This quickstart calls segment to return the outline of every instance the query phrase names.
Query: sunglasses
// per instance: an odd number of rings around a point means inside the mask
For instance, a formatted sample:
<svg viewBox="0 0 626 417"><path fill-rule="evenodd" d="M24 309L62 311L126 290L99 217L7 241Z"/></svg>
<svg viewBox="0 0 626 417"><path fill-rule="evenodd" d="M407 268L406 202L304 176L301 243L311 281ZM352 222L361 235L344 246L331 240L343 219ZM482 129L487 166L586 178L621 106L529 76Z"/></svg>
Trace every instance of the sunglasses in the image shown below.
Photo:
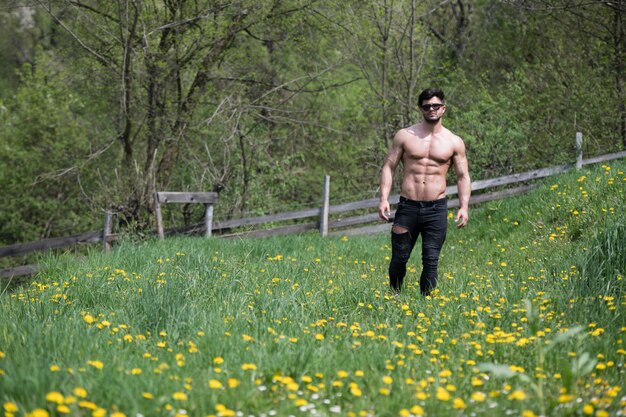
<svg viewBox="0 0 626 417"><path fill-rule="evenodd" d="M440 109L440 108L444 106L444 104L434 103L436 104L425 104L420 107L425 111L436 110L436 111Z"/></svg>

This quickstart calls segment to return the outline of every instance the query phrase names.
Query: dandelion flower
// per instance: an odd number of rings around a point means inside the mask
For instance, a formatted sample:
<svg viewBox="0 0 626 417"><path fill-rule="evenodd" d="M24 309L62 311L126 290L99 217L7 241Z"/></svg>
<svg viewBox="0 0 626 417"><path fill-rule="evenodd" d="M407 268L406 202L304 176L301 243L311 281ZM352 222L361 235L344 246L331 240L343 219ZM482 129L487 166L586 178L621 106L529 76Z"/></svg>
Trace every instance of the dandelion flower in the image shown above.
<svg viewBox="0 0 626 417"><path fill-rule="evenodd" d="M18 408L16 404L12 402L5 402L3 406L5 412L8 413L14 413L18 411Z"/></svg>
<svg viewBox="0 0 626 417"><path fill-rule="evenodd" d="M438 387L436 391L436 398L441 401L448 401L450 398L450 394L446 389L442 387Z"/></svg>
<svg viewBox="0 0 626 417"><path fill-rule="evenodd" d="M512 392L508 397L509 400L518 400L520 401L526 399L526 393L522 390L516 390Z"/></svg>
<svg viewBox="0 0 626 417"><path fill-rule="evenodd" d="M36 409L31 412L26 414L26 417L48 417L50 416L47 410L39 408L40 409Z"/></svg>
<svg viewBox="0 0 626 417"><path fill-rule="evenodd" d="M62 404L66 401L65 400L64 396L59 392L55 391L52 391L46 394L46 401L58 404Z"/></svg>
<svg viewBox="0 0 626 417"><path fill-rule="evenodd" d="M211 379L210 381L209 379L209 388L214 389L219 389L223 388L223 386L221 382L215 379Z"/></svg>
<svg viewBox="0 0 626 417"><path fill-rule="evenodd" d="M188 397L186 393L182 392L175 392L172 396L173 399L179 401L184 401L188 400Z"/></svg>
<svg viewBox="0 0 626 417"><path fill-rule="evenodd" d="M87 390L84 388L80 387L76 387L75 389L74 387L73 394L77 397L82 398L86 398L88 395Z"/></svg>

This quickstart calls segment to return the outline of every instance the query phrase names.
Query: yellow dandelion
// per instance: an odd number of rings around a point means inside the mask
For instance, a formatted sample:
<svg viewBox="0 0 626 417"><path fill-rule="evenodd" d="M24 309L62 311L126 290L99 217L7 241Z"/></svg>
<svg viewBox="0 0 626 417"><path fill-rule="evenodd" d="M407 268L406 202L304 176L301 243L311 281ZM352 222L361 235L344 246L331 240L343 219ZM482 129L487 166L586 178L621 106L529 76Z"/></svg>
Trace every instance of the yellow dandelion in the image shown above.
<svg viewBox="0 0 626 417"><path fill-rule="evenodd" d="M105 417L107 412L106 411L104 408L100 408L100 407L93 410L92 415L92 417Z"/></svg>
<svg viewBox="0 0 626 417"><path fill-rule="evenodd" d="M379 394L384 396L388 396L390 395L390 391L389 388L384 387L379 389Z"/></svg>
<svg viewBox="0 0 626 417"><path fill-rule="evenodd" d="M522 390L516 390L509 394L508 399L511 400L518 400L520 401L526 399L526 393Z"/></svg>
<svg viewBox="0 0 626 417"><path fill-rule="evenodd" d="M245 371L246 370L257 370L257 366L255 364L251 363L244 363L243 365L242 363L241 369Z"/></svg>
<svg viewBox="0 0 626 417"><path fill-rule="evenodd" d="M58 372L62 369L57 365L54 364L49 367L49 368L51 372Z"/></svg>
<svg viewBox="0 0 626 417"><path fill-rule="evenodd" d="M123 412L117 411L112 413L111 412L110 417L126 417L126 416Z"/></svg>
<svg viewBox="0 0 626 417"><path fill-rule="evenodd" d="M453 408L456 409L465 409L466 407L466 406L465 402L460 398L458 397L453 400Z"/></svg>
<svg viewBox="0 0 626 417"><path fill-rule="evenodd" d="M143 392L142 395L143 398L148 399L153 399L154 397L155 396L151 393L147 392Z"/></svg>
<svg viewBox="0 0 626 417"><path fill-rule="evenodd" d="M587 404L583 406L583 410L582 410L585 415L592 415L594 412L594 406L590 404Z"/></svg>
<svg viewBox="0 0 626 417"><path fill-rule="evenodd" d="M58 405L56 409L58 413L64 414L68 414L70 413L70 409L67 405L63 404L59 405Z"/></svg>
<svg viewBox="0 0 626 417"><path fill-rule="evenodd" d="M222 389L223 387L222 383L218 380L214 379L210 379L208 384L210 389Z"/></svg>
<svg viewBox="0 0 626 417"><path fill-rule="evenodd" d="M64 396L59 392L55 391L50 391L52 392L47 393L46 398L45 396L46 401L58 404L62 404L66 401L65 400Z"/></svg>
<svg viewBox="0 0 626 417"><path fill-rule="evenodd" d="M14 403L9 401L4 403L3 408L6 413L14 413L18 411L18 406Z"/></svg>
<svg viewBox="0 0 626 417"><path fill-rule="evenodd" d="M423 416L425 413L424 409L420 406L418 405L414 405L410 410L411 414L415 415L416 416Z"/></svg>
<svg viewBox="0 0 626 417"><path fill-rule="evenodd" d="M88 393L86 389L81 387L76 387L75 389L74 387L73 394L77 397L82 398L86 398L88 395Z"/></svg>
<svg viewBox="0 0 626 417"><path fill-rule="evenodd" d="M350 386L350 392L353 396L357 397L361 397L362 396L362 392L359 386L355 383L351 383Z"/></svg>
<svg viewBox="0 0 626 417"><path fill-rule="evenodd" d="M240 385L240 381L235 378L229 378L227 382L230 389L231 388L235 388L239 386Z"/></svg>
<svg viewBox="0 0 626 417"><path fill-rule="evenodd" d="M47 410L39 408L38 408L26 414L26 417L48 417L50 416Z"/></svg>
<svg viewBox="0 0 626 417"><path fill-rule="evenodd" d="M384 376L382 379L383 383L387 385L391 385L393 382L393 378L390 376Z"/></svg>
<svg viewBox="0 0 626 417"><path fill-rule="evenodd" d="M138 368L135 368L131 369L131 374L134 375L139 375L143 373L142 369Z"/></svg>
<svg viewBox="0 0 626 417"><path fill-rule="evenodd" d="M482 402L486 400L487 395L483 392L478 391L473 393L472 392L471 399L477 402Z"/></svg>
<svg viewBox="0 0 626 417"><path fill-rule="evenodd" d="M96 320L93 316L89 314L85 314L83 317L83 320L88 324L93 324Z"/></svg>
<svg viewBox="0 0 626 417"><path fill-rule="evenodd" d="M436 398L441 401L448 401L450 398L450 394L446 389L442 387L438 387L436 391Z"/></svg>
<svg viewBox="0 0 626 417"><path fill-rule="evenodd" d="M224 359L221 357L216 357L214 358L213 359L213 364L219 365L224 363Z"/></svg>
<svg viewBox="0 0 626 417"><path fill-rule="evenodd" d="M103 369L104 365L102 361L97 360L95 361L91 361L91 360L87 362L88 365L93 367L97 369Z"/></svg>
<svg viewBox="0 0 626 417"><path fill-rule="evenodd" d="M77 404L80 408L84 408L92 410L96 410L97 408L96 404L90 401L81 401Z"/></svg>
<svg viewBox="0 0 626 417"><path fill-rule="evenodd" d="M531 410L524 410L521 415L523 416L521 417L537 417L537 415Z"/></svg>
<svg viewBox="0 0 626 417"><path fill-rule="evenodd" d="M317 341L321 341L325 338L323 334L319 333L318 332L315 336L315 338Z"/></svg>
<svg viewBox="0 0 626 417"><path fill-rule="evenodd" d="M337 376L340 378L345 378L349 375L347 371L343 370L339 370L337 373Z"/></svg>
<svg viewBox="0 0 626 417"><path fill-rule="evenodd" d="M186 393L182 392L174 392L172 396L173 399L179 401L187 401L188 399L188 397Z"/></svg>

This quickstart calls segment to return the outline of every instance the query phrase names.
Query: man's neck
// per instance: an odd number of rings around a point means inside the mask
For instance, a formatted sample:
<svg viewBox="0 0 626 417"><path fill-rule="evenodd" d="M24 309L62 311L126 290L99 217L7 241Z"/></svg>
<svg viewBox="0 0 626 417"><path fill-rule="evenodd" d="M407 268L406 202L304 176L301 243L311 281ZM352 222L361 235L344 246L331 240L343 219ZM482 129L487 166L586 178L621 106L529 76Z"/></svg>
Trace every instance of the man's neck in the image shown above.
<svg viewBox="0 0 626 417"><path fill-rule="evenodd" d="M422 121L420 124L421 129L423 129L426 133L435 134L441 132L443 129L442 120L440 119L435 123L430 123L426 121Z"/></svg>

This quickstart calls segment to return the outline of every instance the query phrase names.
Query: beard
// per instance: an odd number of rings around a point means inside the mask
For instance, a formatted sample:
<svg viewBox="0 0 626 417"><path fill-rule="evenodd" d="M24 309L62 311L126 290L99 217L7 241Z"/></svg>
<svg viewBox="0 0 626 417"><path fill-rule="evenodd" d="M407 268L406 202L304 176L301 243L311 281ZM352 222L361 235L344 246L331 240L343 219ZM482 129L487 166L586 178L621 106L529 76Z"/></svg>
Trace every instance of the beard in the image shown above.
<svg viewBox="0 0 626 417"><path fill-rule="evenodd" d="M440 116L436 114L432 116L429 116L425 114L424 116L423 114L424 121L429 124L436 124L441 120L441 116Z"/></svg>

